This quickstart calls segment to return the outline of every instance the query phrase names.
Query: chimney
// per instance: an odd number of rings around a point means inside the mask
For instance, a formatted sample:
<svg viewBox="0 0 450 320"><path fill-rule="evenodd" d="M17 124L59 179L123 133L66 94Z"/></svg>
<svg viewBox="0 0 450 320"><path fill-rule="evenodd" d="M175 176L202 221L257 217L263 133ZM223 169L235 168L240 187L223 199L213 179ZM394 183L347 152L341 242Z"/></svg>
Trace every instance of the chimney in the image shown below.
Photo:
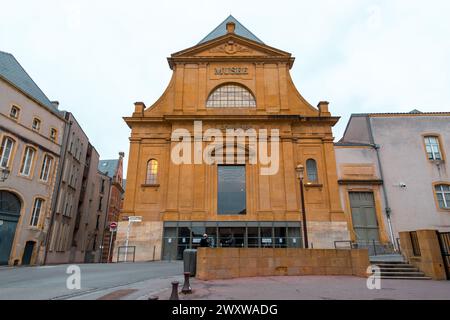
<svg viewBox="0 0 450 320"><path fill-rule="evenodd" d="M329 102L325 101L320 101L318 105L319 112L319 116L331 116L331 115L328 108Z"/></svg>
<svg viewBox="0 0 450 320"><path fill-rule="evenodd" d="M52 105L57 109L59 108L59 101L51 101Z"/></svg>
<svg viewBox="0 0 450 320"><path fill-rule="evenodd" d="M235 29L235 23L233 22L228 22L226 25L227 33L234 33Z"/></svg>
<svg viewBox="0 0 450 320"><path fill-rule="evenodd" d="M136 102L134 103L135 107L135 111L134 113L138 116L142 116L144 111L146 107L144 103L142 102Z"/></svg>
<svg viewBox="0 0 450 320"><path fill-rule="evenodd" d="M119 155L122 159L125 155L125 153L123 152L119 152Z"/></svg>

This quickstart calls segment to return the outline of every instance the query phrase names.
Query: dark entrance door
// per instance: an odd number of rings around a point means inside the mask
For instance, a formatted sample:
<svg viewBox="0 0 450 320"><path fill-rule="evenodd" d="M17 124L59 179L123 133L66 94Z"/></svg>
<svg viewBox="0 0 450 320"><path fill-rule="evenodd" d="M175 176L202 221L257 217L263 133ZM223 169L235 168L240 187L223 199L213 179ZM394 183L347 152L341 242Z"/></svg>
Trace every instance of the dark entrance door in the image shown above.
<svg viewBox="0 0 450 320"><path fill-rule="evenodd" d="M16 229L17 224L20 216L21 205L20 201L18 197L12 193L7 191L0 191L0 265L7 265L10 255Z"/></svg>
<svg viewBox="0 0 450 320"><path fill-rule="evenodd" d="M357 242L363 244L367 244L373 241L379 243L379 234L378 223L375 208L374 197L372 192L350 192L349 195L352 215L352 219L353 227L356 237Z"/></svg>
<svg viewBox="0 0 450 320"><path fill-rule="evenodd" d="M22 259L22 265L30 265L32 256L34 250L35 242L33 241L27 241L25 247Z"/></svg>
<svg viewBox="0 0 450 320"><path fill-rule="evenodd" d="M447 279L450 280L450 232L443 232L439 233L438 231L438 234L440 245L442 256L446 270Z"/></svg>

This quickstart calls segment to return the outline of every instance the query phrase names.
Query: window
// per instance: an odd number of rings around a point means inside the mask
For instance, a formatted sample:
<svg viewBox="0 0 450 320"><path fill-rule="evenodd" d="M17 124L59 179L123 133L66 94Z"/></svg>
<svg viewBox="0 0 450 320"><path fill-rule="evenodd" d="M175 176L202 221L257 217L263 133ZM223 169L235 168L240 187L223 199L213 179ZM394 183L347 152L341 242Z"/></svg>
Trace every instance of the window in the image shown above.
<svg viewBox="0 0 450 320"><path fill-rule="evenodd" d="M17 106L12 106L10 112L10 117L16 120L19 118L20 110Z"/></svg>
<svg viewBox="0 0 450 320"><path fill-rule="evenodd" d="M440 150L439 141L438 137L434 136L428 136L424 137L427 155L429 160L442 160L442 156Z"/></svg>
<svg viewBox="0 0 450 320"><path fill-rule="evenodd" d="M103 179L101 179L101 184L100 193L104 193L105 187L105 180Z"/></svg>
<svg viewBox="0 0 450 320"><path fill-rule="evenodd" d="M34 118L32 124L32 129L38 131L40 130L41 121L37 118Z"/></svg>
<svg viewBox="0 0 450 320"><path fill-rule="evenodd" d="M98 211L102 211L102 206L103 198L101 195L99 198Z"/></svg>
<svg viewBox="0 0 450 320"><path fill-rule="evenodd" d="M20 174L24 176L29 176L31 171L35 151L34 149L30 147L26 147L25 152L23 157L21 166L20 170Z"/></svg>
<svg viewBox="0 0 450 320"><path fill-rule="evenodd" d="M439 207L443 209L450 209L450 185L441 184L435 186L435 190L437 199L439 204Z"/></svg>
<svg viewBox="0 0 450 320"><path fill-rule="evenodd" d="M317 164L315 160L313 159L308 159L306 162L306 168L308 180L310 182L316 182L318 181Z"/></svg>
<svg viewBox="0 0 450 320"><path fill-rule="evenodd" d="M51 128L50 133L50 138L54 141L56 141L57 137L57 130L55 128Z"/></svg>
<svg viewBox="0 0 450 320"><path fill-rule="evenodd" d="M12 152L14 144L14 140L8 137L4 137L2 141L2 143L0 147L0 168L6 168L8 167Z"/></svg>
<svg viewBox="0 0 450 320"><path fill-rule="evenodd" d="M44 200L40 198L36 198L34 203L30 225L33 226L37 226L39 221L40 214L43 206Z"/></svg>
<svg viewBox="0 0 450 320"><path fill-rule="evenodd" d="M232 165L231 166L225 165L218 165L218 214L235 215L242 214L246 214L246 187L245 166L241 165L240 166Z"/></svg>
<svg viewBox="0 0 450 320"><path fill-rule="evenodd" d="M207 100L206 106L209 107L256 107L256 103L255 99L251 93L245 88L243 86L231 84L226 84L214 90L209 96Z"/></svg>
<svg viewBox="0 0 450 320"><path fill-rule="evenodd" d="M157 184L158 165L158 161L154 159L151 159L147 164L147 171L146 184L152 185L153 184Z"/></svg>
<svg viewBox="0 0 450 320"><path fill-rule="evenodd" d="M47 155L45 155L42 166L41 170L40 179L45 182L48 181L48 180L51 170L53 159L51 156Z"/></svg>

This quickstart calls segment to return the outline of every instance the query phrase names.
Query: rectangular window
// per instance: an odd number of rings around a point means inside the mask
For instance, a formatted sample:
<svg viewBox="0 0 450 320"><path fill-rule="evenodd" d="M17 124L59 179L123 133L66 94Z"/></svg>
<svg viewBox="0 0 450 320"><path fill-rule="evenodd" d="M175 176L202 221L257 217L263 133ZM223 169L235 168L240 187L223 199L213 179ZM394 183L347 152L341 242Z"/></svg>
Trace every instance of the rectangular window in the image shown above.
<svg viewBox="0 0 450 320"><path fill-rule="evenodd" d="M41 122L39 119L35 118L34 117L32 124L32 129L38 131L40 130L40 126Z"/></svg>
<svg viewBox="0 0 450 320"><path fill-rule="evenodd" d="M35 152L35 151L33 148L29 147L27 147L25 151L21 166L20 170L20 174L24 176L29 176L30 174L34 156Z"/></svg>
<svg viewBox="0 0 450 320"><path fill-rule="evenodd" d="M229 166L225 165L218 165L218 214L229 215L235 215L246 214L246 187L245 166L237 166L233 165Z"/></svg>
<svg viewBox="0 0 450 320"><path fill-rule="evenodd" d="M439 205L440 208L445 209L450 209L450 185L435 185L435 190L437 198Z"/></svg>
<svg viewBox="0 0 450 320"><path fill-rule="evenodd" d="M36 198L34 203L30 225L33 226L37 226L39 221L39 219L43 204L44 200L39 198Z"/></svg>
<svg viewBox="0 0 450 320"><path fill-rule="evenodd" d="M98 211L102 211L102 207L103 197L99 197L99 200Z"/></svg>
<svg viewBox="0 0 450 320"><path fill-rule="evenodd" d="M14 144L14 142L11 138L7 137L4 137L2 143L0 147L0 168L6 168L8 167L13 148Z"/></svg>
<svg viewBox="0 0 450 320"><path fill-rule="evenodd" d="M424 138L425 140L425 144L426 148L427 156L429 160L442 160L442 155L440 150L439 141L438 137L430 136L428 136Z"/></svg>
<svg viewBox="0 0 450 320"><path fill-rule="evenodd" d="M57 130L55 128L51 128L50 133L50 137L54 142L57 138Z"/></svg>
<svg viewBox="0 0 450 320"><path fill-rule="evenodd" d="M53 158L51 156L47 155L45 155L42 166L41 170L40 179L45 182L48 181L48 180L51 170Z"/></svg>

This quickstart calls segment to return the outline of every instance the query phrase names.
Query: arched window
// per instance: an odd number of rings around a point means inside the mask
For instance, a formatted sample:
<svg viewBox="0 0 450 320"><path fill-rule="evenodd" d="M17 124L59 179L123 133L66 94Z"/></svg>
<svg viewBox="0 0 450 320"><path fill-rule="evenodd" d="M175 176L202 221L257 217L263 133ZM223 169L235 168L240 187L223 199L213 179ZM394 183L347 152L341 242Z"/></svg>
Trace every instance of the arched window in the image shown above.
<svg viewBox="0 0 450 320"><path fill-rule="evenodd" d="M21 166L20 171L19 171L21 175L26 176L30 176L31 168L32 170L34 156L35 152L35 149L31 147L26 147L23 157Z"/></svg>
<svg viewBox="0 0 450 320"><path fill-rule="evenodd" d="M157 184L158 165L158 161L154 159L152 159L148 161L147 165L147 169L146 184L151 184L149 185L156 184Z"/></svg>
<svg viewBox="0 0 450 320"><path fill-rule="evenodd" d="M442 184L440 184L435 186L435 190L437 199L439 204L439 207L443 209L450 209L450 185Z"/></svg>
<svg viewBox="0 0 450 320"><path fill-rule="evenodd" d="M308 180L310 182L317 182L318 180L317 165L315 160L313 159L308 159L306 162L306 168Z"/></svg>
<svg viewBox="0 0 450 320"><path fill-rule="evenodd" d="M5 136L4 135L2 142L0 146L0 168L8 168L13 149L14 145L14 140L9 137Z"/></svg>
<svg viewBox="0 0 450 320"><path fill-rule="evenodd" d="M254 97L251 92L244 87L239 85L233 84L225 84L215 89L209 96L207 100L206 107L217 107L219 108L224 107L256 107L256 102Z"/></svg>

